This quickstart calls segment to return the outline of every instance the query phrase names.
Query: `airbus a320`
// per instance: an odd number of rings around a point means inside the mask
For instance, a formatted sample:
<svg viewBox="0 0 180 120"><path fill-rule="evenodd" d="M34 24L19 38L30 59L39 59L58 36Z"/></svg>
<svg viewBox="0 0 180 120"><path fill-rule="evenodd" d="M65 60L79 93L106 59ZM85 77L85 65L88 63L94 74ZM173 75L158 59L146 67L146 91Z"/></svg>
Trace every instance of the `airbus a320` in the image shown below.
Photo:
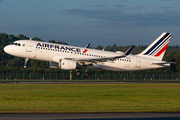
<svg viewBox="0 0 180 120"><path fill-rule="evenodd" d="M80 77L81 73L77 70L81 68L85 69L84 75L85 77L89 77L89 73L87 71L88 68L102 69L106 70L119 71L133 71L153 69L161 68L170 66L170 63L162 60L170 39L172 34L170 33L164 32L151 44L142 52L140 54L134 55L130 54L133 47L132 45L126 52L116 51L118 52L113 52L101 50L92 49L88 48L89 44L85 47L78 47L51 43L32 40L18 40L9 45L5 46L4 49L5 52L13 56L24 58L25 58L25 61L24 68L26 68L26 64L29 59L39 60L42 61L46 61L49 63L49 67L52 68L59 68L65 70L76 70L75 75Z"/></svg>

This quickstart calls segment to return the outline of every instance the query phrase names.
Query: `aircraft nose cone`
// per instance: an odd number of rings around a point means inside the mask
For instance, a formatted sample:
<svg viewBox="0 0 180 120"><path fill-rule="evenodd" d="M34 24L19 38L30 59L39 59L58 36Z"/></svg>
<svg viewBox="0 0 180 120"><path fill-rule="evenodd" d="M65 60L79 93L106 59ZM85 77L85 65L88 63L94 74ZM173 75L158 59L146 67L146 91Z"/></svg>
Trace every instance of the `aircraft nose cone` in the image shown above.
<svg viewBox="0 0 180 120"><path fill-rule="evenodd" d="M4 49L4 50L7 54L8 52L9 54L10 48L9 46L5 46Z"/></svg>

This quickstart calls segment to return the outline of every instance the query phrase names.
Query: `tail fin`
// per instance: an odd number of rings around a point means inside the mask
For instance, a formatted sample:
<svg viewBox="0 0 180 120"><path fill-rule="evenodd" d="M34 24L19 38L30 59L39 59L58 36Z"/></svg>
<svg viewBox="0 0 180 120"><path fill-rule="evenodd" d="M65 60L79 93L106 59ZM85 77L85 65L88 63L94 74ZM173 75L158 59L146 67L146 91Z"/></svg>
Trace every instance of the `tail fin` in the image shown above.
<svg viewBox="0 0 180 120"><path fill-rule="evenodd" d="M165 33L163 33L150 45L142 52L138 55L141 55L152 58L159 60L163 60L162 59L166 50L168 44L171 37L172 33L163 32Z"/></svg>

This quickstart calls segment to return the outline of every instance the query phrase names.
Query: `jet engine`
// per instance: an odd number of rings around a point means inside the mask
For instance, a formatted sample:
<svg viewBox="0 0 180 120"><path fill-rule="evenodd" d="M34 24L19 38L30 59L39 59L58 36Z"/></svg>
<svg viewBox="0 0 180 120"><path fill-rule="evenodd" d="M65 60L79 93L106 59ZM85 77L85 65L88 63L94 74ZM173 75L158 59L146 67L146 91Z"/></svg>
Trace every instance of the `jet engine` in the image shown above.
<svg viewBox="0 0 180 120"><path fill-rule="evenodd" d="M77 63L75 61L63 59L61 59L60 58L59 63L53 62L48 62L48 67L53 68L58 68L66 70L72 70L76 69L77 65Z"/></svg>

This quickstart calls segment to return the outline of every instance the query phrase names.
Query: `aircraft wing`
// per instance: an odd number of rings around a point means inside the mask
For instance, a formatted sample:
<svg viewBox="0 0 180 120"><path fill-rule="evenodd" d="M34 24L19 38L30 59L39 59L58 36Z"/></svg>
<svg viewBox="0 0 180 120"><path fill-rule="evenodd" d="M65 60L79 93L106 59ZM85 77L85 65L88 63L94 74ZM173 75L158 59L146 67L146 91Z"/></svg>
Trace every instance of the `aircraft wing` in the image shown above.
<svg viewBox="0 0 180 120"><path fill-rule="evenodd" d="M113 63L113 61L114 61L118 58L122 58L127 56L128 55L129 55L132 50L134 46L131 46L125 53L118 56L115 56L103 58L64 58L67 59L71 60L76 61L81 65L91 65L89 64L97 65L95 64L99 63L103 64L103 62L109 62Z"/></svg>
<svg viewBox="0 0 180 120"><path fill-rule="evenodd" d="M85 58L64 58L67 59L71 60L76 61L81 65L86 65L93 64L94 65L98 63L102 63L103 65L103 62L110 62L114 63L112 62L118 58L126 57L123 55L121 56L110 57L104 58L87 58L89 59Z"/></svg>

